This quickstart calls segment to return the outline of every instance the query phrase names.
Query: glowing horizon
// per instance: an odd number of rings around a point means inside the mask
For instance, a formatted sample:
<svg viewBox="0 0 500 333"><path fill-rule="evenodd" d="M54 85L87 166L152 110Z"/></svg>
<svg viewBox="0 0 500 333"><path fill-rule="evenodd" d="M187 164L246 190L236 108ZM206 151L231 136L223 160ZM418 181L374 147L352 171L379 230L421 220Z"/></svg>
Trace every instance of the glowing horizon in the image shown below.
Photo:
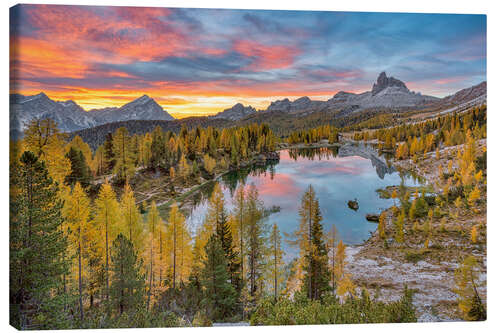
<svg viewBox="0 0 500 333"><path fill-rule="evenodd" d="M238 103L264 110L273 100L286 98L293 99L305 96L318 100L326 100L341 90L359 93L369 89L381 71L404 81L410 90L441 97L486 80L486 15L474 15L285 11L245 10L44 5L17 5L10 9L11 26L10 37L11 93L31 95L43 92L55 100L73 100L86 110L123 105L146 93L175 118L217 113Z"/></svg>

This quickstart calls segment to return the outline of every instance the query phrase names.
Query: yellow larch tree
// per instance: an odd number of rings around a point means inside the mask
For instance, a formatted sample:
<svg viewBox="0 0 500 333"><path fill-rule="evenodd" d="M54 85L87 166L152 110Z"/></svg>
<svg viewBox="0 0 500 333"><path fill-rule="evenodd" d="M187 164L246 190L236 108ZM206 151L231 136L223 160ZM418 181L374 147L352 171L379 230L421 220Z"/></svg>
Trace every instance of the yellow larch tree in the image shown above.
<svg viewBox="0 0 500 333"><path fill-rule="evenodd" d="M106 299L110 298L109 297L109 249L110 245L117 235L119 228L119 223L122 218L120 211L119 204L116 198L116 196L110 184L106 181L101 187L96 200L95 201L96 214L95 219L96 226L99 231L99 238L103 244L105 258L105 271L106 293Z"/></svg>
<svg viewBox="0 0 500 333"><path fill-rule="evenodd" d="M271 232L269 239L270 243L270 252L269 269L272 287L275 303L277 300L278 296L280 293L279 289L281 284L284 280L284 274L283 270L284 264L283 257L284 253L281 246L281 234L276 223L274 223Z"/></svg>
<svg viewBox="0 0 500 333"><path fill-rule="evenodd" d="M334 265L336 283L335 283L337 287L336 291L337 295L342 296L346 295L348 293L353 296L355 292L355 286L351 279L351 275L346 272L346 255L345 253L346 247L342 241L340 240L337 247L335 257L335 267Z"/></svg>
<svg viewBox="0 0 500 333"><path fill-rule="evenodd" d="M103 174L106 167L104 146L102 145L97 148L91 161L90 162L90 168L94 175L99 175Z"/></svg>
<svg viewBox="0 0 500 333"><path fill-rule="evenodd" d="M56 123L51 119L33 119L25 131L25 135L23 140L24 144L24 149L32 152L45 162L50 175L54 180L60 184L63 184L66 177L71 171L71 164L68 158L65 157L65 148L64 134L60 133Z"/></svg>
<svg viewBox="0 0 500 333"><path fill-rule="evenodd" d="M219 184L220 183L216 183L213 190L209 203L208 209L203 223L199 231L199 237L200 247L204 249L209 239L211 235L215 234L218 219L225 213L224 200L224 195ZM205 258L204 250L202 252L202 258Z"/></svg>
<svg viewBox="0 0 500 333"><path fill-rule="evenodd" d="M477 225L474 225L471 229L470 235L471 237L471 241L474 245L475 244L477 243L477 239L478 235Z"/></svg>
<svg viewBox="0 0 500 333"><path fill-rule="evenodd" d="M169 252L167 257L172 276L172 286L175 290L177 281L181 282L186 279L188 275L191 258L190 236L187 227L184 215L179 210L175 203L171 208L167 226L167 247Z"/></svg>
<svg viewBox="0 0 500 333"><path fill-rule="evenodd" d="M148 212L148 216L147 220L149 237L148 242L148 259L147 268L149 276L149 282L147 304L147 309L150 310L151 299L153 288L153 282L155 269L158 267L154 266L162 264L156 262L155 258L159 256L159 236L163 222L156 207L156 203L153 201Z"/></svg>
<svg viewBox="0 0 500 333"><path fill-rule="evenodd" d="M113 149L114 157L116 161L114 168L114 172L119 179L125 181L129 181L135 172L135 157L133 152L131 148L131 139L126 128L122 127L118 128L113 136Z"/></svg>
<svg viewBox="0 0 500 333"><path fill-rule="evenodd" d="M216 165L216 161L207 153L208 154L205 154L203 158L204 168L209 174L212 174L214 169Z"/></svg>
<svg viewBox="0 0 500 333"><path fill-rule="evenodd" d="M327 239L326 243L329 254L330 267L331 279L331 285L333 290L335 290L335 257L338 238L338 231L335 225L333 224L330 230L326 235Z"/></svg>
<svg viewBox="0 0 500 333"><path fill-rule="evenodd" d="M136 205L135 200L134 194L129 184L126 183L121 199L120 203L120 207L123 218L120 229L127 236L134 246L134 250L138 252L138 253L142 253L144 245L144 227L141 215Z"/></svg>
<svg viewBox="0 0 500 333"><path fill-rule="evenodd" d="M467 200L469 205L472 206L474 206L479 199L481 194L481 193L477 184L471 192L469 192Z"/></svg>
<svg viewBox="0 0 500 333"><path fill-rule="evenodd" d="M245 204L246 200L246 196L245 189L244 185L240 185L236 190L233 199L233 204L234 206L233 213L231 216L231 222L233 234L233 238L239 250L240 260L240 271L242 279L242 284L244 288L245 285L245 278L246 274L245 267L245 241L244 237L247 223L246 222L246 206Z"/></svg>
<svg viewBox="0 0 500 333"><path fill-rule="evenodd" d="M381 239L385 239L386 235L385 231L386 227L386 213L385 211L381 213L379 217L378 230L379 236Z"/></svg>
<svg viewBox="0 0 500 333"><path fill-rule="evenodd" d="M458 307L464 320L486 320L486 312L477 289L479 285L478 276L478 262L474 256L468 256L455 272L455 287L453 291L458 295Z"/></svg>
<svg viewBox="0 0 500 333"><path fill-rule="evenodd" d="M88 222L90 213L90 202L80 184L81 183L76 183L70 195L66 199L63 210L63 215L67 223L70 230L69 235L69 239L72 246L76 251L76 255L78 259L77 269L78 275L78 282L79 304L80 320L83 320L84 313L83 310L83 283L82 278L83 265L82 261L84 252L87 246L88 234L91 224Z"/></svg>
<svg viewBox="0 0 500 333"><path fill-rule="evenodd" d="M178 170L179 176L182 177L183 181L186 181L190 173L190 167L186 159L184 154L182 154L180 160L179 159Z"/></svg>

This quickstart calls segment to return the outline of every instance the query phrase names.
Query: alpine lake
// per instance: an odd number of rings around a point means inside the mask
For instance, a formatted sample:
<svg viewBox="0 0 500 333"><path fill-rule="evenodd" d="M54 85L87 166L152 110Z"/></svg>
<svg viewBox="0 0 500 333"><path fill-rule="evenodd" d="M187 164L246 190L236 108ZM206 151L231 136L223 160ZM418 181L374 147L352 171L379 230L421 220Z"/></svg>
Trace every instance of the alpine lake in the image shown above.
<svg viewBox="0 0 500 333"><path fill-rule="evenodd" d="M394 204L393 199L382 198L376 190L403 184L407 186L420 186L420 181L409 175L403 175L386 163L383 156L373 156L373 149L369 155L363 150L355 149L354 151L337 147L287 149L279 151L280 159L262 166L255 166L226 173L216 180L205 185L188 199L187 223L193 234L203 222L208 206L208 201L216 182L220 184L225 197L225 205L229 214L233 207L233 196L237 186L254 184L258 188L259 197L265 208L265 225L270 230L272 224L276 223L283 236L282 244L287 262L298 255L298 250L285 241L299 226L299 209L302 197L308 186L312 184L319 202L324 232L328 232L335 224L338 239L349 245L361 244L370 237L372 232L377 229L377 223L367 221L366 214L379 214ZM349 200L356 200L359 206L357 211L348 207Z"/></svg>

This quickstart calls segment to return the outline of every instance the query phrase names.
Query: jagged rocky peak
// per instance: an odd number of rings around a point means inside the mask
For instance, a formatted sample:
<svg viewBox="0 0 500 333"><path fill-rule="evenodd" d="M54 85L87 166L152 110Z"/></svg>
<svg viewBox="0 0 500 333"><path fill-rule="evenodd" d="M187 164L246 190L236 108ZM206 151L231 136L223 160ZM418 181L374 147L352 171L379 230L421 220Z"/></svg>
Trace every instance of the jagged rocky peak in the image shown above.
<svg viewBox="0 0 500 333"><path fill-rule="evenodd" d="M22 133L26 126L33 118L37 118L41 119L50 118L56 121L60 130L64 132L69 132L108 123L121 121L134 120L170 120L175 119L169 114L149 96L144 95L133 101L120 107L111 107L86 111L75 102L71 100L61 101L55 101L50 98L43 92L36 95L28 96L24 96L20 94L11 94L10 99L11 118L10 116L11 134L14 137L22 137Z"/></svg>
<svg viewBox="0 0 500 333"><path fill-rule="evenodd" d="M36 101L44 101L42 102L50 101L50 98L43 92L41 92L35 95L29 96L17 95L21 97L16 101L19 103L31 102Z"/></svg>
<svg viewBox="0 0 500 333"><path fill-rule="evenodd" d="M311 100L308 96L305 96L301 97L295 100L293 103L306 103L311 101Z"/></svg>
<svg viewBox="0 0 500 333"><path fill-rule="evenodd" d="M242 103L239 103L235 104L232 108L228 109L225 110L229 110L231 109L236 111L240 111L244 109L245 108L243 104ZM250 105L249 108L251 108Z"/></svg>
<svg viewBox="0 0 500 333"><path fill-rule="evenodd" d="M64 101L58 101L56 102L65 107L81 108L77 103L72 100L68 100Z"/></svg>
<svg viewBox="0 0 500 333"><path fill-rule="evenodd" d="M252 114L257 112L256 109L251 106L250 105L245 107L242 103L238 103L236 104L230 108L224 110L216 115L215 118L219 118L233 120L238 120L247 116L248 115Z"/></svg>
<svg viewBox="0 0 500 333"><path fill-rule="evenodd" d="M140 97L136 99L129 103L127 104L134 105L145 104L151 101L155 101L152 98L145 94Z"/></svg>
<svg viewBox="0 0 500 333"><path fill-rule="evenodd" d="M287 111L290 109L291 105L291 103L289 99L288 98L284 98L286 99L274 101L268 106L267 111Z"/></svg>
<svg viewBox="0 0 500 333"><path fill-rule="evenodd" d="M374 83L372 90L372 94L373 96L377 94L383 90L389 87L396 87L407 92L409 92L409 90L406 86L404 82L393 77L387 77L386 73L385 72L381 72L378 77L376 83Z"/></svg>
<svg viewBox="0 0 500 333"><path fill-rule="evenodd" d="M336 93L331 100L336 101L346 101L350 98L356 96L356 94L344 91L340 91Z"/></svg>

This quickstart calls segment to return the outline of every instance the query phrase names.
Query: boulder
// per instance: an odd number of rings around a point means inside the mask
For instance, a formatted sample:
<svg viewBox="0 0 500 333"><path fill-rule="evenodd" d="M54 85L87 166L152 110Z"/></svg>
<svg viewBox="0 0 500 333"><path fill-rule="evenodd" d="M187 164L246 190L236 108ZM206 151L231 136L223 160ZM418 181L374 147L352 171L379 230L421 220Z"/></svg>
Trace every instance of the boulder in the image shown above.
<svg viewBox="0 0 500 333"><path fill-rule="evenodd" d="M374 222L378 223L379 221L379 215L377 214L366 214L366 216L365 216L367 221Z"/></svg>
<svg viewBox="0 0 500 333"><path fill-rule="evenodd" d="M348 207L353 210L357 211L359 208L359 202L358 204L357 199L353 199L355 200L349 200L348 203Z"/></svg>

